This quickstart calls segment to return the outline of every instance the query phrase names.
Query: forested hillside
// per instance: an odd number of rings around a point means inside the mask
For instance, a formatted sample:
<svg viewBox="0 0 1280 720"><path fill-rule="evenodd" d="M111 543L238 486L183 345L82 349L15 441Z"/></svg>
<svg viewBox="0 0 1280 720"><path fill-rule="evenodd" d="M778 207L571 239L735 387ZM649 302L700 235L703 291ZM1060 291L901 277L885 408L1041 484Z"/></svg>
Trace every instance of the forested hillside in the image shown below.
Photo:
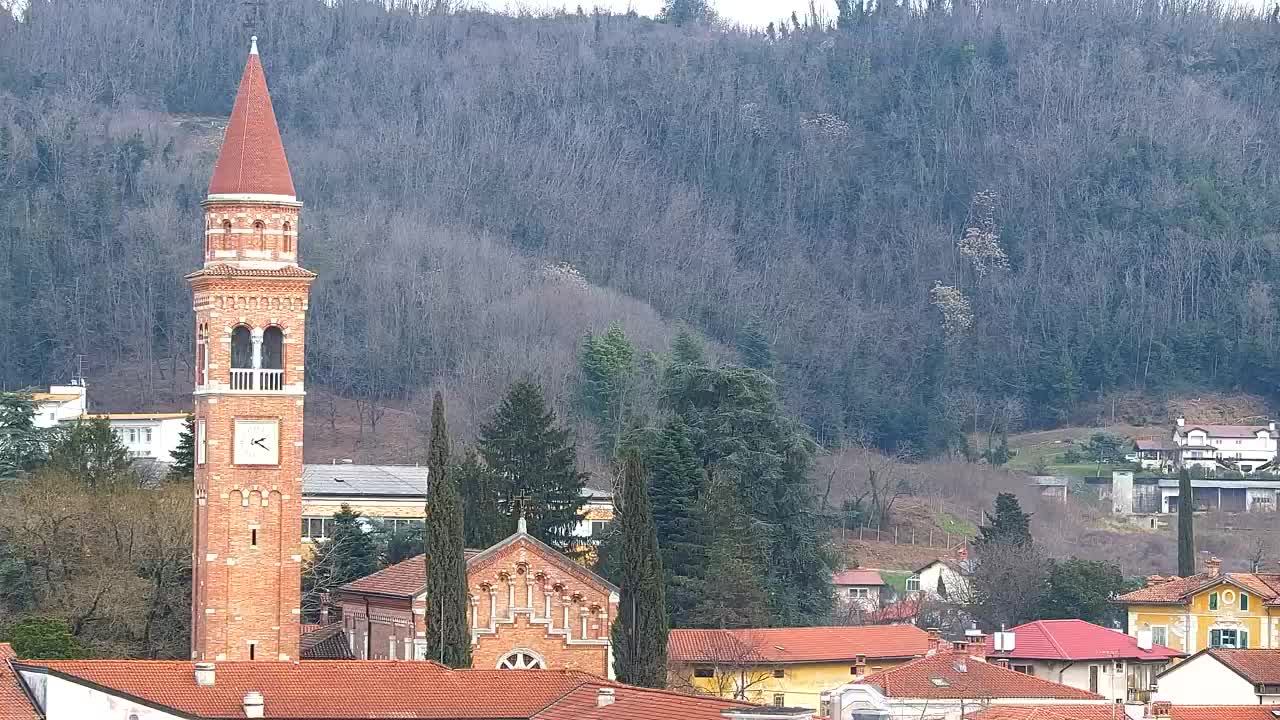
<svg viewBox="0 0 1280 720"><path fill-rule="evenodd" d="M304 211L304 264L319 272L309 332L310 380L342 396L390 404L411 401L433 384L448 386L462 403L497 396L513 378L530 373L565 403L580 333L618 319L643 348L662 346L682 322L774 373L792 410L828 445L858 432L879 445L935 452L958 446L964 429L1062 423L1092 394L1118 389L1244 388L1273 395L1280 372L1277 320L1280 25L1268 18L1232 17L1188 3L1003 2L845 13L838 29L788 24L757 34L587 13L540 18L476 14L423 14L381 3L272 0L256 29ZM0 383L12 387L65 379L76 353L89 353L98 372L137 367L139 401L183 388L191 343L185 273L198 264L199 212L222 118L229 109L248 43L238 4L212 0L36 0L23 23L0 12Z"/></svg>

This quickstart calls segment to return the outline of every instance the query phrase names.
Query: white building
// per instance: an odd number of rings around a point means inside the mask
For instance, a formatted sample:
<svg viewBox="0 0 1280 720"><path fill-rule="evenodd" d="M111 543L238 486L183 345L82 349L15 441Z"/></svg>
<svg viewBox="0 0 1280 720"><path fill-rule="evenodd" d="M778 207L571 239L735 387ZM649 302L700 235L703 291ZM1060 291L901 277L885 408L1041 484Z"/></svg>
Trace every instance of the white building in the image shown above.
<svg viewBox="0 0 1280 720"><path fill-rule="evenodd" d="M907 579L906 590L911 591L919 591L934 599L956 598L961 599L969 597L971 587L967 576L968 572L963 561L959 562L937 559L918 569Z"/></svg>
<svg viewBox="0 0 1280 720"><path fill-rule="evenodd" d="M1208 470L1231 470L1247 473L1272 468L1277 456L1277 428L1274 422L1263 425L1229 425L1189 424L1182 418L1177 418L1173 439L1181 465L1190 468L1202 468Z"/></svg>
<svg viewBox="0 0 1280 720"><path fill-rule="evenodd" d="M181 433L186 429L187 413L109 413L105 414L84 415L70 420L63 420L64 425L80 421L88 422L94 419L104 418L108 421L114 434L128 450L131 458L147 459L163 463L173 463L173 453L179 445Z"/></svg>
<svg viewBox="0 0 1280 720"><path fill-rule="evenodd" d="M1166 670L1157 677L1156 700L1171 702L1176 705L1280 705L1280 649L1237 649L1209 648Z"/></svg>
<svg viewBox="0 0 1280 720"><path fill-rule="evenodd" d="M36 392L31 394L35 407L33 423L37 428L46 429L56 427L59 423L79 418L87 412L87 398L86 387L82 384L76 385L55 385L50 387L48 392Z"/></svg>

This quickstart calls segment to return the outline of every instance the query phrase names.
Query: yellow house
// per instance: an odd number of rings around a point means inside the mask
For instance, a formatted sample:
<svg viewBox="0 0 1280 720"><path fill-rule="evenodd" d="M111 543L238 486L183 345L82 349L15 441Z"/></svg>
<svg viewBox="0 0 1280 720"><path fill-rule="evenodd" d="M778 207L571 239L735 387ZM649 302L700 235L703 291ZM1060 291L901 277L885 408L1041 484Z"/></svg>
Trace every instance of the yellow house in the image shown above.
<svg viewBox="0 0 1280 720"><path fill-rule="evenodd" d="M1221 573L1219 559L1210 557L1203 572L1185 578L1150 576L1145 587L1119 597L1116 602L1127 607L1129 634L1144 640L1150 632L1150 640L1190 655L1209 647L1236 648L1280 648L1280 574L1240 573Z"/></svg>
<svg viewBox="0 0 1280 720"><path fill-rule="evenodd" d="M938 636L909 625L886 626L773 628L726 630L671 629L668 644L669 688L786 707L820 708L826 692L871 673L895 667L938 649Z"/></svg>

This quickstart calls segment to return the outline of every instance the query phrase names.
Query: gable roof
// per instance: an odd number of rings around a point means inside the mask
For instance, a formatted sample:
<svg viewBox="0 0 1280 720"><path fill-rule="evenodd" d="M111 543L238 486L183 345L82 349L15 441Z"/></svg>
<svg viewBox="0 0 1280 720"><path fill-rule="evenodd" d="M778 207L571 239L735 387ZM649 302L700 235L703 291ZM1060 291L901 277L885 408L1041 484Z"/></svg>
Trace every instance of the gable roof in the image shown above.
<svg viewBox="0 0 1280 720"><path fill-rule="evenodd" d="M900 666L869 675L862 682L877 687L885 697L921 699L977 699L1011 698L1073 700L1103 700L1102 696L1004 668L970 657L966 652L942 653L912 661Z"/></svg>
<svg viewBox="0 0 1280 720"><path fill-rule="evenodd" d="M1250 683L1256 685L1280 685L1280 649L1252 648L1248 649L1207 648L1196 653L1185 661L1162 672L1161 677L1184 666L1203 655L1208 655Z"/></svg>
<svg viewBox="0 0 1280 720"><path fill-rule="evenodd" d="M1238 438L1250 438L1255 437L1257 433L1262 431L1271 432L1268 425L1233 425L1211 424L1190 424L1179 428L1184 435L1196 430L1201 430L1211 437Z"/></svg>
<svg viewBox="0 0 1280 720"><path fill-rule="evenodd" d="M0 720L38 720L39 716L10 664L16 659L10 643L0 643Z"/></svg>
<svg viewBox="0 0 1280 720"><path fill-rule="evenodd" d="M1042 705L994 705L965 715L965 720L1127 720L1124 705L1113 703L1105 704L1080 704L1076 705L1066 704Z"/></svg>
<svg viewBox="0 0 1280 720"><path fill-rule="evenodd" d="M426 576L425 555L421 554L338 587L335 592L347 594L372 594L386 597L413 598L426 591ZM604 578L574 562L559 552L525 532L517 532L483 551L465 550L468 573L483 569L496 557L501 550L519 542L525 543L535 552L564 571L589 584L604 588L608 592L617 594L618 588Z"/></svg>
<svg viewBox="0 0 1280 720"><path fill-rule="evenodd" d="M424 500L424 515L427 492L428 468L424 466L396 465L359 465L345 464L303 464L303 497L331 496L398 497L420 498Z"/></svg>
<svg viewBox="0 0 1280 720"><path fill-rule="evenodd" d="M1174 579L1147 586L1118 597L1114 601L1121 604L1185 604L1192 595L1222 583L1231 584L1262 599L1266 604L1276 604L1280 597L1280 574L1268 573L1235 573L1215 574L1203 572L1195 575Z"/></svg>
<svg viewBox="0 0 1280 720"><path fill-rule="evenodd" d="M929 651L929 636L926 631L911 625L890 626L769 628L726 630L675 629L669 631L668 660L677 663L749 663L774 664L804 662L850 661L863 654L868 660L924 656Z"/></svg>
<svg viewBox="0 0 1280 720"><path fill-rule="evenodd" d="M833 575L832 584L837 585L870 586L881 586L885 584L880 573L874 570L857 569L842 571Z"/></svg>
<svg viewBox="0 0 1280 720"><path fill-rule="evenodd" d="M261 692L267 717L312 720L417 718L423 720L561 720L602 717L611 720L653 720L676 717L698 720L719 720L721 709L747 706L743 703L632 687L608 681L581 672L564 670L453 670L430 661L216 662L213 687L198 687L194 680L194 661L101 660L97 661L34 661L17 665L26 672L50 674L182 716L215 719L243 718L243 696L248 692ZM615 703L600 713L594 711L596 695L603 686L614 690Z"/></svg>
<svg viewBox="0 0 1280 720"><path fill-rule="evenodd" d="M305 660L333 659L338 660L354 659L341 621L324 626L320 626L309 630L304 629L300 639L300 656Z"/></svg>
<svg viewBox="0 0 1280 720"><path fill-rule="evenodd" d="M1124 659L1158 661L1183 656L1184 654L1162 645L1154 644L1149 650L1139 649L1136 638L1121 632L1077 619L1040 620L1015 627L1008 631L1014 634L1014 651L994 651L994 637L986 638L988 657L1057 660Z"/></svg>
<svg viewBox="0 0 1280 720"><path fill-rule="evenodd" d="M264 73L257 50L256 37L243 72L208 190L209 195L230 195L257 194L283 196L293 200L296 195Z"/></svg>

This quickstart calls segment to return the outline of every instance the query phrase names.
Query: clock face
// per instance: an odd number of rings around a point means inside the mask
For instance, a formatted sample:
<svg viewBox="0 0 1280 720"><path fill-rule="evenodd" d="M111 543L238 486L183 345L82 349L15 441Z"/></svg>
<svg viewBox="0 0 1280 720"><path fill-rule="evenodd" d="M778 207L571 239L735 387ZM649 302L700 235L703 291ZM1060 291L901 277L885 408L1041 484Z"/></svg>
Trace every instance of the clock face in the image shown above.
<svg viewBox="0 0 1280 720"><path fill-rule="evenodd" d="M234 452L234 465L279 465L279 431L278 420L235 420Z"/></svg>

